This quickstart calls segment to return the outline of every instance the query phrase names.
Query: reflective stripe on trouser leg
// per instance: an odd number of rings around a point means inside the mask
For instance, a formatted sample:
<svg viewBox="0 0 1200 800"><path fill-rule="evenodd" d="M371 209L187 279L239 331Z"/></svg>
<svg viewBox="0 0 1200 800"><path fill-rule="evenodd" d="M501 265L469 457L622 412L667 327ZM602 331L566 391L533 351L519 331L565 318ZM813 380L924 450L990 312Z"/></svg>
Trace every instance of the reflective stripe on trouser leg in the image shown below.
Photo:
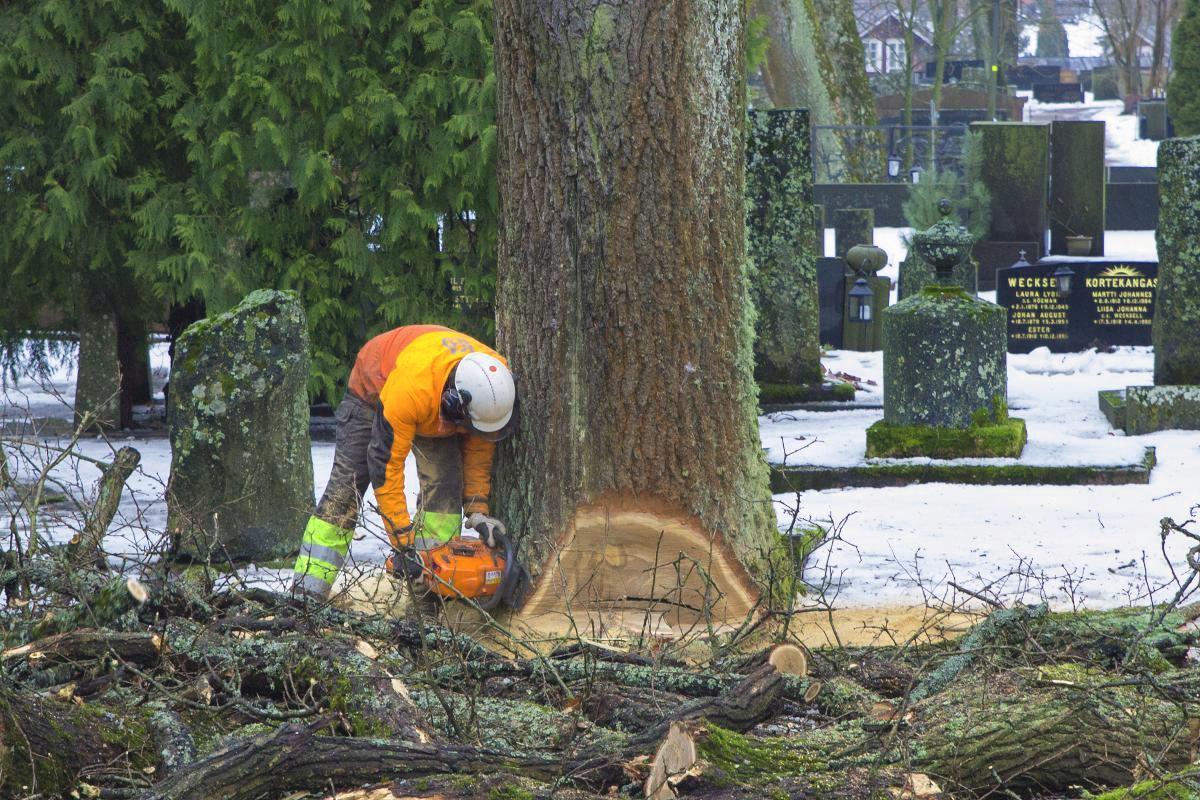
<svg viewBox="0 0 1200 800"><path fill-rule="evenodd" d="M459 436L441 438L431 437L416 437L412 445L420 483L420 507L416 527L418 549L430 549L448 541L460 533L462 521L463 467Z"/></svg>
<svg viewBox="0 0 1200 800"><path fill-rule="evenodd" d="M303 537L299 555L294 567L297 587L310 593L327 594L343 563L354 531L340 528L313 515L309 520Z"/></svg>

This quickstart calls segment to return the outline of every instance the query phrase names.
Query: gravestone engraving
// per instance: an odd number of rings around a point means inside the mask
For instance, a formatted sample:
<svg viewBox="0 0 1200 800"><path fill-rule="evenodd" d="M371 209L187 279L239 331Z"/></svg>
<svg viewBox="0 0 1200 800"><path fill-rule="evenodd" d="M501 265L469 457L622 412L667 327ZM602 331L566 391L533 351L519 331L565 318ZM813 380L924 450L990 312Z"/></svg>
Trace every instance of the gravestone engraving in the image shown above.
<svg viewBox="0 0 1200 800"><path fill-rule="evenodd" d="M1008 349L1014 353L1027 353L1039 347L1047 347L1053 352L1072 352L1094 347L1117 346L1144 346L1150 344L1159 266L1156 262L1084 261L1062 258L1049 258L1034 264L1004 268L997 271L997 303L1008 310ZM1055 273L1064 264L1074 272L1069 295L1060 294Z"/></svg>

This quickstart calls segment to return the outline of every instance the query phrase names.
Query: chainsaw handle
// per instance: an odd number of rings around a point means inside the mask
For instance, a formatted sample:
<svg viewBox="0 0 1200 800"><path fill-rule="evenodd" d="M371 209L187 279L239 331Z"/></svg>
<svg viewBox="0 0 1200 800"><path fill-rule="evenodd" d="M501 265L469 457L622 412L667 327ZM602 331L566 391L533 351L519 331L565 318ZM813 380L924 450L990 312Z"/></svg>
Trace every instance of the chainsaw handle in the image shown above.
<svg viewBox="0 0 1200 800"><path fill-rule="evenodd" d="M495 540L495 546L488 542L489 546L498 549L501 545L504 551L505 565L499 586L495 592L489 597L481 599L478 604L484 611L491 611L500 601L514 576L518 571L515 559L514 547L502 525L498 528L490 528L490 532Z"/></svg>

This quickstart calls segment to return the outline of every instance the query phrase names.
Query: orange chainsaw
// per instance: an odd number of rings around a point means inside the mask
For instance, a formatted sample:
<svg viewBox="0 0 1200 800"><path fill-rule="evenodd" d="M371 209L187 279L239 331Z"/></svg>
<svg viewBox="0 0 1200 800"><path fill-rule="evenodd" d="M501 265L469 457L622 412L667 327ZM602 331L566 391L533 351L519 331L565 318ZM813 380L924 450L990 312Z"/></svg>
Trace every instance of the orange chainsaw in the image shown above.
<svg viewBox="0 0 1200 800"><path fill-rule="evenodd" d="M496 547L490 547L478 534L470 533L457 535L446 543L421 553L425 568L421 578L431 592L444 599L470 599L487 611L502 602L514 609L519 607L529 583L529 575L518 560L515 548L510 538L500 530L492 530L490 536Z"/></svg>

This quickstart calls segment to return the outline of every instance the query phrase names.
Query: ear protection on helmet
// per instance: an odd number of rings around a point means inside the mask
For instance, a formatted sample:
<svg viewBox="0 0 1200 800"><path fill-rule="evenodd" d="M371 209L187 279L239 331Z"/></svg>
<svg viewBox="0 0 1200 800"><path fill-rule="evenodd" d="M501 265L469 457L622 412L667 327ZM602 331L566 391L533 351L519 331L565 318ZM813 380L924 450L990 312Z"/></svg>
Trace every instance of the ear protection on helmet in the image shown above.
<svg viewBox="0 0 1200 800"><path fill-rule="evenodd" d="M443 417L448 420L457 423L465 422L469 417L467 408L471 400L470 393L464 390L460 391L452 385L447 385L442 394L440 405L440 410Z"/></svg>

